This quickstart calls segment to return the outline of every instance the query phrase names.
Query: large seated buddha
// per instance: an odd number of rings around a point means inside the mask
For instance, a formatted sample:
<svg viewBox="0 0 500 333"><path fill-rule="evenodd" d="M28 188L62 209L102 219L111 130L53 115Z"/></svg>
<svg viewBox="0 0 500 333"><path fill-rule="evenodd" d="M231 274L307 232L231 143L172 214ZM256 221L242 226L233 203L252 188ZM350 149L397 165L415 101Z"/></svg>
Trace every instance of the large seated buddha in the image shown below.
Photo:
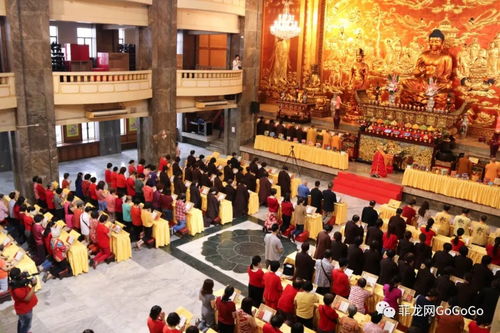
<svg viewBox="0 0 500 333"><path fill-rule="evenodd" d="M429 36L429 49L420 54L413 72L414 78L408 79L402 82L403 87L400 98L402 103L420 106L426 106L430 96L433 96L435 109L453 109L453 96L450 91L452 82L451 78L453 67L453 61L451 56L447 51L443 49L444 39L444 34L439 30L435 28Z"/></svg>

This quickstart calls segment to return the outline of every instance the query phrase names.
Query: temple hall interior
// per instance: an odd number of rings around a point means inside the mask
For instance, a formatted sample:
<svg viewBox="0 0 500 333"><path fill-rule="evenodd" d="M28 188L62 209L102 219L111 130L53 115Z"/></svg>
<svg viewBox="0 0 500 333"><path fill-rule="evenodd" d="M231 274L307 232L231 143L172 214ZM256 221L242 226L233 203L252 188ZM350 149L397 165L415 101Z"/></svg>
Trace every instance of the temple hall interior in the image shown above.
<svg viewBox="0 0 500 333"><path fill-rule="evenodd" d="M499 0L0 0L0 333L407 333L500 333L500 21Z"/></svg>

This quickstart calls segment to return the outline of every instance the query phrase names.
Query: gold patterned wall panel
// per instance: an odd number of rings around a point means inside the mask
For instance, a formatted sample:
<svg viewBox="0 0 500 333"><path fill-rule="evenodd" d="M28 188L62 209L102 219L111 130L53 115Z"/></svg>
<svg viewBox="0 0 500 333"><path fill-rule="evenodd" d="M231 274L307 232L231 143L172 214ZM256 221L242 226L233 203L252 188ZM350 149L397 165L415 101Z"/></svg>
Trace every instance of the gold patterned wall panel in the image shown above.
<svg viewBox="0 0 500 333"><path fill-rule="evenodd" d="M280 45L269 32L269 27L283 7L280 0L264 1L263 36L262 40L261 89L264 99L271 102L276 96L272 91L282 89L293 84L305 84L305 77L291 78L275 64L281 53L287 68L286 72L307 74L312 68L315 57L311 47L316 47L322 90L328 92L342 91L345 103L350 111L357 112L352 94L356 71L356 51L363 49L367 80L363 87L369 90L378 86L385 87L388 74L399 74L401 80L410 79L419 55L428 48L428 34L434 29L439 29L445 34L445 46L453 59L452 87L458 103L469 101L473 105L469 115L472 125L493 128L500 105L500 1L488 0L320 0L296 0L292 5L296 19L301 23L302 35ZM311 31L316 28L320 41L316 43L311 42ZM277 68L281 81L268 79ZM308 11L321 10L316 18ZM317 25L309 28L308 23Z"/></svg>

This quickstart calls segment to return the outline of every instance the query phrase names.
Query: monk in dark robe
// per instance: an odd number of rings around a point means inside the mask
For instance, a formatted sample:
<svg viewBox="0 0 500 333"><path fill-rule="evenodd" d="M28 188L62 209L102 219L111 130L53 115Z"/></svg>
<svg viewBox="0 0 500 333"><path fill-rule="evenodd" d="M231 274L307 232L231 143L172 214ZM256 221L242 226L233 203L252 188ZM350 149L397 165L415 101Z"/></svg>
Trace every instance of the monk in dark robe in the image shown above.
<svg viewBox="0 0 500 333"><path fill-rule="evenodd" d="M176 195L185 194L186 190L186 186L184 184L182 180L182 177L179 176L174 178L174 192Z"/></svg>
<svg viewBox="0 0 500 333"><path fill-rule="evenodd" d="M243 181L243 176L244 176L242 172L242 168L241 167L237 169L235 168L233 169L234 177L238 183Z"/></svg>
<svg viewBox="0 0 500 333"><path fill-rule="evenodd" d="M332 242L330 237L330 233L333 229L332 225L328 224L326 224L323 230L317 235L317 239L316 248L314 255L314 259L323 259L325 250L331 248Z"/></svg>
<svg viewBox="0 0 500 333"><path fill-rule="evenodd" d="M234 210L233 208L234 216L235 218L245 216L247 215L248 211L249 192L244 184L240 182L237 186L235 198L234 203Z"/></svg>
<svg viewBox="0 0 500 333"><path fill-rule="evenodd" d="M193 181L193 168L190 166L185 169L185 180Z"/></svg>
<svg viewBox="0 0 500 333"><path fill-rule="evenodd" d="M291 193L291 178L289 174L288 173L288 168L284 165L282 169L279 173L278 176L278 184L276 185L279 185L281 189L281 195L283 195L286 193Z"/></svg>
<svg viewBox="0 0 500 333"><path fill-rule="evenodd" d="M263 117L259 117L259 120L257 121L256 128L256 135L264 135L264 133L267 129L267 125L264 120Z"/></svg>
<svg viewBox="0 0 500 333"><path fill-rule="evenodd" d="M207 209L205 213L204 219L204 223L205 227L209 227L211 223L212 224L217 224L216 219L219 215L219 202L216 197L215 195L217 192L215 188L212 188L208 194L207 197Z"/></svg>
<svg viewBox="0 0 500 333"><path fill-rule="evenodd" d="M259 170L258 163L258 158L254 158L251 162L249 166L250 171L255 174L257 174L258 170Z"/></svg>
<svg viewBox="0 0 500 333"><path fill-rule="evenodd" d="M231 201L233 204L235 197L236 191L233 185L233 179L228 179L227 184L222 192L226 194L226 198L224 199Z"/></svg>
<svg viewBox="0 0 500 333"><path fill-rule="evenodd" d="M216 174L218 170L216 164L216 159L212 157L207 167L208 173L211 174Z"/></svg>
<svg viewBox="0 0 500 333"><path fill-rule="evenodd" d="M195 208L200 209L201 209L202 203L201 196L199 190L198 183L194 182L192 182L189 189L190 191L190 202L192 202L193 203Z"/></svg>
<svg viewBox="0 0 500 333"><path fill-rule="evenodd" d="M259 179L263 177L268 177L268 173L266 169L265 168L267 167L267 163L265 162L264 161L261 165L261 168L259 168L257 173L256 174L257 179Z"/></svg>
<svg viewBox="0 0 500 333"><path fill-rule="evenodd" d="M195 152L196 151L192 150L191 149L190 154L187 158L186 167L188 167L193 166L196 162Z"/></svg>
<svg viewBox="0 0 500 333"><path fill-rule="evenodd" d="M251 172L249 167L246 169L247 173L243 176L243 180L242 180L250 191L256 192L256 179L255 175Z"/></svg>
<svg viewBox="0 0 500 333"><path fill-rule="evenodd" d="M234 178L234 177L231 166L228 164L223 168L223 172L224 178L223 176L224 181L228 182L228 179Z"/></svg>
<svg viewBox="0 0 500 333"><path fill-rule="evenodd" d="M200 186L205 186L211 188L213 186L212 182L211 182L208 174L202 171L201 173L199 182Z"/></svg>
<svg viewBox="0 0 500 333"><path fill-rule="evenodd" d="M221 173L219 171L216 175L216 176L213 181L214 185L215 189L216 187L217 192L223 192L224 188L224 186L222 180L220 178Z"/></svg>
<svg viewBox="0 0 500 333"><path fill-rule="evenodd" d="M199 159L197 160L196 165L200 170L207 171L207 167L204 161L205 156L203 155L199 155Z"/></svg>
<svg viewBox="0 0 500 333"><path fill-rule="evenodd" d="M192 181L198 182L199 184L201 176L201 172L199 168L197 166L193 166L192 169Z"/></svg>
<svg viewBox="0 0 500 333"><path fill-rule="evenodd" d="M173 175L176 176L181 176L182 178L183 172L180 166L180 158L178 157L176 157L174 162L172 166Z"/></svg>
<svg viewBox="0 0 500 333"><path fill-rule="evenodd" d="M171 187L171 182L169 177L167 173L169 167L165 166L164 165L163 170L160 174L160 183L164 185L164 188L170 189Z"/></svg>
<svg viewBox="0 0 500 333"><path fill-rule="evenodd" d="M258 196L259 196L259 203L261 206L267 204L267 198L271 195L271 191L272 185L268 177L263 177L261 178L260 179L260 184Z"/></svg>

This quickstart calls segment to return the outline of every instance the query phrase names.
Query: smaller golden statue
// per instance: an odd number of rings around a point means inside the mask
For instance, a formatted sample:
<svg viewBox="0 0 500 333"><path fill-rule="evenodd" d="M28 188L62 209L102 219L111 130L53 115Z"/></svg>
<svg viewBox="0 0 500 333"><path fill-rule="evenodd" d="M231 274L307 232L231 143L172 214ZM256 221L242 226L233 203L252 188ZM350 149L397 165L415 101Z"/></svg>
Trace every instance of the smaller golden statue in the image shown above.
<svg viewBox="0 0 500 333"><path fill-rule="evenodd" d="M351 76L349 86L354 90L367 89L368 65L364 61L364 54L363 49L359 48L356 52L356 61L353 65L351 69Z"/></svg>

